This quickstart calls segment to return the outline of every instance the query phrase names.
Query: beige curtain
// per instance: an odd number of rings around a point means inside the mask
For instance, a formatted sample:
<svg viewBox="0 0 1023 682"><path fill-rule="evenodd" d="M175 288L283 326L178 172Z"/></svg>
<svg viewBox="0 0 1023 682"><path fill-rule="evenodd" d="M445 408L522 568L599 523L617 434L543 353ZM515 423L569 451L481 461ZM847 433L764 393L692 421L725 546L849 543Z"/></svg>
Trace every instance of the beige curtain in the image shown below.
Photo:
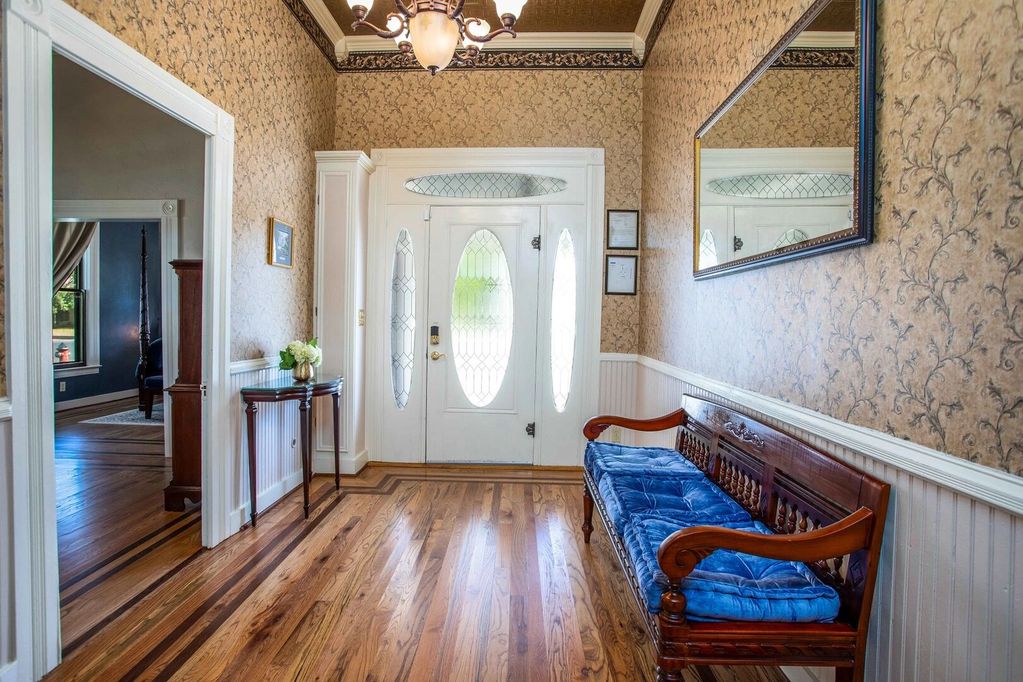
<svg viewBox="0 0 1023 682"><path fill-rule="evenodd" d="M95 235L98 227L98 222L68 222L63 221L54 223L53 236L53 279L55 292L77 266Z"/></svg>

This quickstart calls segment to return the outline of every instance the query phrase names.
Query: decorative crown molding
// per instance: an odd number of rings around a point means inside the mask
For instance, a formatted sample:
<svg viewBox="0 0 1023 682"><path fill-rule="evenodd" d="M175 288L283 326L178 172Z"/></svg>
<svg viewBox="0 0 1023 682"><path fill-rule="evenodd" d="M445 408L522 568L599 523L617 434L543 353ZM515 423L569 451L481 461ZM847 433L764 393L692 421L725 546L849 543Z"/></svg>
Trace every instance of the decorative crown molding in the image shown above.
<svg viewBox="0 0 1023 682"><path fill-rule="evenodd" d="M645 65L646 60L652 52L658 37L673 7L675 0L663 0L658 12L654 17L648 32L644 39L644 51L643 62ZM646 13L646 7L644 7L644 13Z"/></svg>
<svg viewBox="0 0 1023 682"><path fill-rule="evenodd" d="M335 69L338 69L339 60L336 55L335 43L326 32L302 0L282 0L316 45Z"/></svg>
<svg viewBox="0 0 1023 682"><path fill-rule="evenodd" d="M533 51L512 50L496 51L485 50L476 58L474 66L452 63L447 70L479 69L637 69L642 67L642 62L629 50L579 50ZM384 71L423 71L412 55L392 51L382 52L350 52L347 59L338 63L336 68L340 72Z"/></svg>
<svg viewBox="0 0 1023 682"><path fill-rule="evenodd" d="M774 69L853 69L856 65L856 59L855 50L851 48L827 49L820 49L790 48L781 53L778 58L769 68Z"/></svg>

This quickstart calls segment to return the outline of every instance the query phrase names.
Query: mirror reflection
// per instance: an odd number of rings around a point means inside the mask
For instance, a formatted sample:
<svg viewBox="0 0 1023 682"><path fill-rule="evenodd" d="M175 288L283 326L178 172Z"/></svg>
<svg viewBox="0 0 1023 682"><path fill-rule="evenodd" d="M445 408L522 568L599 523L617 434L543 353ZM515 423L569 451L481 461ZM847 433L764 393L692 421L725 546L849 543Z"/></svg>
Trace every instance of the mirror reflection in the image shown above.
<svg viewBox="0 0 1023 682"><path fill-rule="evenodd" d="M698 271L774 252L784 253L847 233L854 228L854 153L857 143L858 73L855 54L857 0L831 0L770 64L698 138L697 151L698 174L696 259Z"/></svg>

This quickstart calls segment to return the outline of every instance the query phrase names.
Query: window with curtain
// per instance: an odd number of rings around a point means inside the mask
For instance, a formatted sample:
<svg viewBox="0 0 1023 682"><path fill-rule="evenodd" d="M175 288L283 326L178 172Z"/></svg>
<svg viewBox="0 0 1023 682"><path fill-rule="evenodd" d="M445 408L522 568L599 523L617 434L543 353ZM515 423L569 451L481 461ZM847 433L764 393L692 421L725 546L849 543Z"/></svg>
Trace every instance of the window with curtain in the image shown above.
<svg viewBox="0 0 1023 682"><path fill-rule="evenodd" d="M72 271L54 294L52 307L53 323L52 341L54 365L60 367L82 365L85 361L85 318L86 294L83 284L83 265L81 259Z"/></svg>

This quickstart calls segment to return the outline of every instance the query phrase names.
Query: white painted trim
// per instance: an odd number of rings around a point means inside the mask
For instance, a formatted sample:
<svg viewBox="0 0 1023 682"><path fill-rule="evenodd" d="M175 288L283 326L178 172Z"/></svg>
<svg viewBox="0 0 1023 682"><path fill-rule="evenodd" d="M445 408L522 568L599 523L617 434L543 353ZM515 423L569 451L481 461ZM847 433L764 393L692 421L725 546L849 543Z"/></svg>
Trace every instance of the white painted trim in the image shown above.
<svg viewBox="0 0 1023 682"><path fill-rule="evenodd" d="M792 40L788 47L793 48L808 48L829 49L854 48L856 44L856 36L855 31L804 31Z"/></svg>
<svg viewBox="0 0 1023 682"><path fill-rule="evenodd" d="M464 166L472 170L479 168L553 166L564 167L604 165L604 148L569 148L561 147L539 148L520 147L492 148L403 148L371 149L370 158L376 166L387 165L398 167L425 168ZM530 203L561 203L556 201L545 201L546 197L530 197ZM438 197L425 197L424 203L436 203Z"/></svg>
<svg viewBox="0 0 1023 682"><path fill-rule="evenodd" d="M655 20L665 0L645 0L645 2L637 23L634 33L635 38L643 45L643 53L636 52L637 56L642 59L645 55L645 47Z"/></svg>
<svg viewBox="0 0 1023 682"><path fill-rule="evenodd" d="M203 545L214 546L232 533L230 501L236 462L222 453L230 452L234 425L228 370L230 355L230 276L234 118L61 0L7 0L4 5L5 38L3 42L5 123L5 252L7 304L8 378L12 404L12 451L23 454L12 461L12 488L16 654L19 680L40 678L60 661L60 627L54 466L53 369L49 358L52 320L52 59L56 52L207 136L206 151L204 234L203 378L206 385L203 419Z"/></svg>
<svg viewBox="0 0 1023 682"><path fill-rule="evenodd" d="M127 389L125 390L63 401L55 402L54 409L57 412L120 400L137 396L137 389Z"/></svg>
<svg viewBox="0 0 1023 682"><path fill-rule="evenodd" d="M257 493L257 511L262 511L288 494L302 484L302 471L299 469L261 491ZM248 496L246 496L245 502L231 512L230 522L236 529L240 529L243 525L249 521L249 509Z"/></svg>
<svg viewBox="0 0 1023 682"><path fill-rule="evenodd" d="M11 419L12 411L11 400L8 398L0 398L0 421L6 421Z"/></svg>
<svg viewBox="0 0 1023 682"><path fill-rule="evenodd" d="M354 455L346 452L342 452L340 458L340 467L342 475L354 475L359 473L368 463L368 454L366 450L362 450ZM333 452L318 451L314 453L313 474L328 474L333 475L334 471L334 467Z"/></svg>
<svg viewBox="0 0 1023 682"><path fill-rule="evenodd" d="M16 682L18 679L18 668L17 661L12 661L0 668L0 682Z"/></svg>
<svg viewBox="0 0 1023 682"><path fill-rule="evenodd" d="M349 49L345 34L322 0L302 0L314 19L333 44L336 58L340 60L347 58ZM387 42L393 44L393 40ZM381 38L376 39L384 42Z"/></svg>
<svg viewBox="0 0 1023 682"><path fill-rule="evenodd" d="M161 326L163 373L163 384L167 388L173 384L177 375L178 347L177 341L179 309L177 280L170 261L179 257L180 203L179 199L139 199L125 200L103 199L83 200L54 200L54 220L69 219L111 221L135 220L142 221L160 221L161 263ZM165 456L170 458L173 441L171 411L173 407L172 401L164 401L164 442ZM87 329L99 329L99 305L87 308L90 316L95 313L95 321L91 317ZM96 344L96 364L100 355L98 334L90 334L86 341ZM90 249L95 248L95 265L98 274L99 262L98 240ZM70 372L75 370L60 370L60 372ZM56 370L54 376L62 376ZM78 376L69 373L63 376Z"/></svg>
<svg viewBox="0 0 1023 682"><path fill-rule="evenodd" d="M88 365L54 369L54 379L60 379L97 374L98 374L102 366L101 364L86 364Z"/></svg>
<svg viewBox="0 0 1023 682"><path fill-rule="evenodd" d="M630 32L519 32L516 37L501 36L486 45L483 50L520 51L593 50L631 50L634 46L635 33ZM380 38L374 35L359 34L346 37L347 53L352 53L397 51L397 46L393 40Z"/></svg>
<svg viewBox="0 0 1023 682"><path fill-rule="evenodd" d="M279 358L268 356L260 358L233 361L230 366L230 374L234 375L274 368L279 366Z"/></svg>
<svg viewBox="0 0 1023 682"><path fill-rule="evenodd" d="M1023 515L1023 478L1019 477L871 429L850 424L803 407L744 389L644 356L637 356L638 364L709 392L787 425L818 435L835 444L880 461L938 485L964 494L984 503L1016 515Z"/></svg>

